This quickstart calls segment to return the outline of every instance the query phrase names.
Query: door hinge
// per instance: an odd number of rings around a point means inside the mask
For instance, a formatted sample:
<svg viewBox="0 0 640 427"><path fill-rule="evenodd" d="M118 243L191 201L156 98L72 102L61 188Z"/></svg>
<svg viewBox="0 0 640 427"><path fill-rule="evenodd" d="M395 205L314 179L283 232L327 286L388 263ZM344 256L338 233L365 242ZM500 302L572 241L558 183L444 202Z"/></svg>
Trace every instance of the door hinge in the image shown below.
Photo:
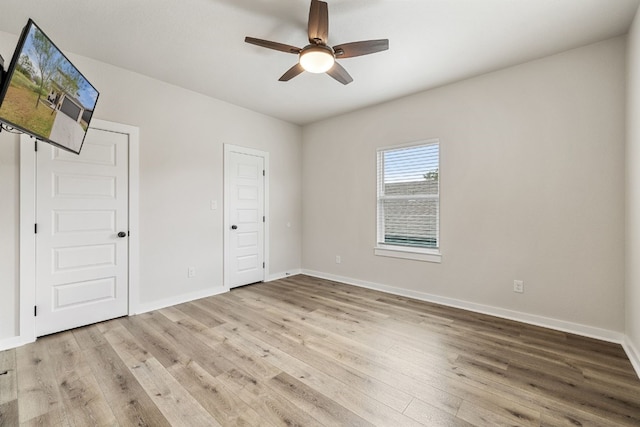
<svg viewBox="0 0 640 427"><path fill-rule="evenodd" d="M37 315L37 306L34 306L34 317L38 316Z"/></svg>
<svg viewBox="0 0 640 427"><path fill-rule="evenodd" d="M34 226L34 233L37 234L37 223L35 223Z"/></svg>
<svg viewBox="0 0 640 427"><path fill-rule="evenodd" d="M266 176L266 173L264 169L263 170L263 176Z"/></svg>
<svg viewBox="0 0 640 427"><path fill-rule="evenodd" d="M265 262L263 262L263 270L265 267Z"/></svg>
<svg viewBox="0 0 640 427"><path fill-rule="evenodd" d="M34 151L36 152L38 151L38 147L37 140L35 140L34 143Z"/></svg>
<svg viewBox="0 0 640 427"><path fill-rule="evenodd" d="M265 216L263 216L263 224L265 221Z"/></svg>

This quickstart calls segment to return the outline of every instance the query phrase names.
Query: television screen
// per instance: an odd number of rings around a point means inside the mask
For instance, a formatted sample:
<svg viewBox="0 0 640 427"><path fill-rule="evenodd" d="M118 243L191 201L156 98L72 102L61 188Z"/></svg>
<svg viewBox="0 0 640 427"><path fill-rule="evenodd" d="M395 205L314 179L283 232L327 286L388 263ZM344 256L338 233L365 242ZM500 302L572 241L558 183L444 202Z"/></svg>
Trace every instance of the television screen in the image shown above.
<svg viewBox="0 0 640 427"><path fill-rule="evenodd" d="M0 91L0 121L11 127L31 135L39 139L75 153L79 154L96 105L99 93L30 18L22 33Z"/></svg>

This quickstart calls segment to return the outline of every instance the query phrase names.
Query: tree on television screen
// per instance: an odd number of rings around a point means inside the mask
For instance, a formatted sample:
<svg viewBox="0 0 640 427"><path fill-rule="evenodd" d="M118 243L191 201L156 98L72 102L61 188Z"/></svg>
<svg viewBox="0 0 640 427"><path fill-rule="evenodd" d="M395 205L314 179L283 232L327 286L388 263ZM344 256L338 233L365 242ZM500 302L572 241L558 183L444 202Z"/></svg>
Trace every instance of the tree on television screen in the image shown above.
<svg viewBox="0 0 640 427"><path fill-rule="evenodd" d="M33 79L33 76L35 71L33 65L30 60L28 56L26 54L22 54L19 59L17 69L30 79Z"/></svg>
<svg viewBox="0 0 640 427"><path fill-rule="evenodd" d="M54 46L43 33L34 28L33 27L32 50L37 68L40 74L38 96L36 104L37 109L42 95L52 76L60 65L62 58Z"/></svg>
<svg viewBox="0 0 640 427"><path fill-rule="evenodd" d="M82 77L78 71L68 62L64 62L58 70L58 72L52 79L67 93L77 98L79 91L81 87L81 83Z"/></svg>

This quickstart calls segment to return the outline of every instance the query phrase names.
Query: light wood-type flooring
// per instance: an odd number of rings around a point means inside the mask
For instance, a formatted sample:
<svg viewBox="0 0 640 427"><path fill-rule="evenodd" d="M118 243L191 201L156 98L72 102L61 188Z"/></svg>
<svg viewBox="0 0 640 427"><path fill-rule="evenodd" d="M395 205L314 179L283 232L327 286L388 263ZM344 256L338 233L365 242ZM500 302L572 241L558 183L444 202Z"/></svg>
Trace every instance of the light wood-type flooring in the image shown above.
<svg viewBox="0 0 640 427"><path fill-rule="evenodd" d="M0 425L79 426L111 425L132 426L212 426L223 425L288 426L417 426L640 426L640 381L619 345L300 275L277 281L244 287L223 294L136 316L127 317L48 336L16 349L0 352Z"/></svg>

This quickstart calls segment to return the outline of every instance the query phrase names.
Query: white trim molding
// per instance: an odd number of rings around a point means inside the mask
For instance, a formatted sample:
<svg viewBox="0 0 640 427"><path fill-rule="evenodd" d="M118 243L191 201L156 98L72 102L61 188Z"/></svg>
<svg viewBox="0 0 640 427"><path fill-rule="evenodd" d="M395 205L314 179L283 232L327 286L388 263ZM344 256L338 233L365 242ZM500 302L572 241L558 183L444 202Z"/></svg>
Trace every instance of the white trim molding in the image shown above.
<svg viewBox="0 0 640 427"><path fill-rule="evenodd" d="M379 245L374 248L374 255L381 256L413 260L437 263L441 263L442 257L439 251L413 249L406 247L394 247L387 245Z"/></svg>
<svg viewBox="0 0 640 427"><path fill-rule="evenodd" d="M36 221L36 157L33 139L25 135L20 135L20 181L19 185L20 199L20 230L19 269L20 273L19 284L19 334L16 340L22 343L34 342L36 338L35 327L35 318L33 314L36 298L35 290L36 264L36 240L33 228Z"/></svg>
<svg viewBox="0 0 640 427"><path fill-rule="evenodd" d="M496 307L479 304L461 300L405 289L390 286L336 275L303 269L303 274L319 278L330 280L400 296L407 297L479 313L538 326L618 344L623 344L626 337L622 333L575 323Z"/></svg>
<svg viewBox="0 0 640 427"><path fill-rule="evenodd" d="M622 345L629 359L637 374L638 378L640 378L640 353L627 336L626 335Z"/></svg>
<svg viewBox="0 0 640 427"><path fill-rule="evenodd" d="M213 289L207 289L198 291L150 302L148 303L138 304L136 312L130 314L140 314L188 302L217 295L228 292L228 289L222 287L218 287Z"/></svg>
<svg viewBox="0 0 640 427"><path fill-rule="evenodd" d="M0 349L13 348L36 340L34 309L36 298L35 290L36 286L36 264L35 260L36 246L35 236L33 228L36 221L36 157L33 138L21 134L20 139L20 270L19 336L0 341ZM129 143L129 229L130 235L128 239L129 247L129 270L128 274L129 296L128 314L132 314L138 311L139 291L139 128L132 126L97 119L93 119L90 127L110 132L127 134Z"/></svg>
<svg viewBox="0 0 640 427"><path fill-rule="evenodd" d="M0 352L3 351L15 348L34 342L35 338L17 336L13 337L7 338L0 340Z"/></svg>
<svg viewBox="0 0 640 427"><path fill-rule="evenodd" d="M269 275L267 279L264 281L268 282L282 279L290 277L297 275L302 274L302 270L298 269L294 269L289 271L276 273Z"/></svg>

